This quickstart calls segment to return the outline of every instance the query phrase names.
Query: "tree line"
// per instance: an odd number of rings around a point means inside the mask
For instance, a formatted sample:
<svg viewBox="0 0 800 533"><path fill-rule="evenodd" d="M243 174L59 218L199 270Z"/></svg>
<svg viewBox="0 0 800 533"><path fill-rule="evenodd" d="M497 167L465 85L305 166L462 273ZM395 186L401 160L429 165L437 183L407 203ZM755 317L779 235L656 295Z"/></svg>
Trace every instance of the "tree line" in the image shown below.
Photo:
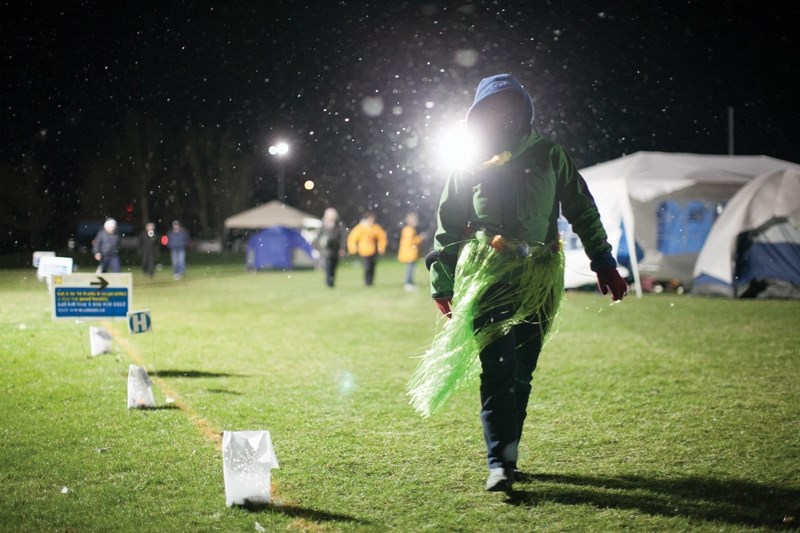
<svg viewBox="0 0 800 533"><path fill-rule="evenodd" d="M47 132L41 131L16 161L0 163L0 218L3 222L0 249L7 251L13 250L60 249L75 235L81 221L99 221L111 217L138 228L151 221L163 229L174 219L179 219L198 235L209 237L221 236L225 217L253 206L253 192L261 157L255 147L240 142L229 128L203 127L168 128L157 120L132 112L123 119L117 133L71 158L48 147Z"/></svg>

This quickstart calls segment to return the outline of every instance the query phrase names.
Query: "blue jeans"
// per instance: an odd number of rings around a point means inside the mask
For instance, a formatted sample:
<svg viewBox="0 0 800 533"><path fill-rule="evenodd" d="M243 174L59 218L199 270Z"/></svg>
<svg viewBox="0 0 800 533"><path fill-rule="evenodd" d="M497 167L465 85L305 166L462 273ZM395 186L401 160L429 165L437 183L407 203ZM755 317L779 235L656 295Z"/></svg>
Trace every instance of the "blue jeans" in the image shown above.
<svg viewBox="0 0 800 533"><path fill-rule="evenodd" d="M101 258L99 265L99 272L109 272L116 273L120 272L121 266L119 257L116 255L112 255L108 256L104 255Z"/></svg>
<svg viewBox="0 0 800 533"><path fill-rule="evenodd" d="M170 249L172 267L174 275L182 275L185 273L186 265L185 259L186 257L186 253L185 249Z"/></svg>
<svg viewBox="0 0 800 533"><path fill-rule="evenodd" d="M542 325L535 316L528 321L512 327L508 334L494 341L480 352L482 371L480 378L481 418L489 468L516 468L518 456L518 447L527 413L527 405L532 388L531 381L542 346ZM476 318L473 325L476 330L489 322L505 319L514 312L510 305L491 310ZM489 291L504 290L514 290L509 286L494 286Z"/></svg>
<svg viewBox="0 0 800 533"><path fill-rule="evenodd" d="M416 263L416 261L407 264L406 274L405 279L405 284L412 285L414 284L413 278L413 274L415 269Z"/></svg>

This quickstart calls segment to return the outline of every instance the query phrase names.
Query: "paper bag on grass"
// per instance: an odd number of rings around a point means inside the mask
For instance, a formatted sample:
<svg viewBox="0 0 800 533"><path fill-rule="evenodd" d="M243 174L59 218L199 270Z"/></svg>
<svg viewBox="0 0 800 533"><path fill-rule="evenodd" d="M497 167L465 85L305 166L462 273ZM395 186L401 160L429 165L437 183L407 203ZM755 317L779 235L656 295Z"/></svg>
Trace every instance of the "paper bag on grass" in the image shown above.
<svg viewBox="0 0 800 533"><path fill-rule="evenodd" d="M90 345L91 355L95 356L108 353L111 353L112 338L109 332L101 327L90 326L89 330L90 332Z"/></svg>
<svg viewBox="0 0 800 533"><path fill-rule="evenodd" d="M155 407L154 397L152 387L152 382L145 368L132 364L129 366L128 385L128 408L151 408Z"/></svg>
<svg viewBox="0 0 800 533"><path fill-rule="evenodd" d="M224 479L227 506L239 505L266 504L271 501L271 469L280 467L272 445L269 431L259 430L257 431L224 431L222 444Z"/></svg>

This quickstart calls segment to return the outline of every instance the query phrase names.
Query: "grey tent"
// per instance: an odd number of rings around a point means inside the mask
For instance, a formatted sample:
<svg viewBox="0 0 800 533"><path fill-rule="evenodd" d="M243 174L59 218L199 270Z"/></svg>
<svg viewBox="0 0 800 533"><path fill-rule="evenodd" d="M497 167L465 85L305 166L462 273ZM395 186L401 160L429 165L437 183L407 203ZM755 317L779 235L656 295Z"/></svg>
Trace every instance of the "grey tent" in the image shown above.
<svg viewBox="0 0 800 533"><path fill-rule="evenodd" d="M695 265L692 292L696 294L708 294L788 298L800 298L800 169L787 168L760 176L740 189L729 202L714 224Z"/></svg>
<svg viewBox="0 0 800 533"><path fill-rule="evenodd" d="M262 229L278 226L297 229L320 228L321 220L310 214L276 200L273 200L265 204L246 210L225 219L224 226L226 230L239 229Z"/></svg>

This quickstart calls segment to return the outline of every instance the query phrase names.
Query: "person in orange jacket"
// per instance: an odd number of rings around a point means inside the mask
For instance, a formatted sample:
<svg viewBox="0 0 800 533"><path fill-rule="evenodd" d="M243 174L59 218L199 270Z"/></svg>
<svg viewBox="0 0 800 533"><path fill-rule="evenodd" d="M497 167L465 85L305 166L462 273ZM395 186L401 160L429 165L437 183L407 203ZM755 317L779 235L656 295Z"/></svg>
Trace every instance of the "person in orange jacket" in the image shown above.
<svg viewBox="0 0 800 533"><path fill-rule="evenodd" d="M415 212L410 212L406 215L405 224L401 231L398 253L397 257L399 262L407 264L404 287L406 291L412 291L416 290L413 278L414 269L420 257L419 246L426 237L426 233L417 233L418 217Z"/></svg>
<svg viewBox="0 0 800 533"><path fill-rule="evenodd" d="M376 215L372 212L368 212L360 222L352 229L347 238L347 242L348 254L361 256L364 265L365 281L365 285L369 286L373 285L376 264L378 256L385 253L387 242L387 235L384 229L380 225L376 223Z"/></svg>

